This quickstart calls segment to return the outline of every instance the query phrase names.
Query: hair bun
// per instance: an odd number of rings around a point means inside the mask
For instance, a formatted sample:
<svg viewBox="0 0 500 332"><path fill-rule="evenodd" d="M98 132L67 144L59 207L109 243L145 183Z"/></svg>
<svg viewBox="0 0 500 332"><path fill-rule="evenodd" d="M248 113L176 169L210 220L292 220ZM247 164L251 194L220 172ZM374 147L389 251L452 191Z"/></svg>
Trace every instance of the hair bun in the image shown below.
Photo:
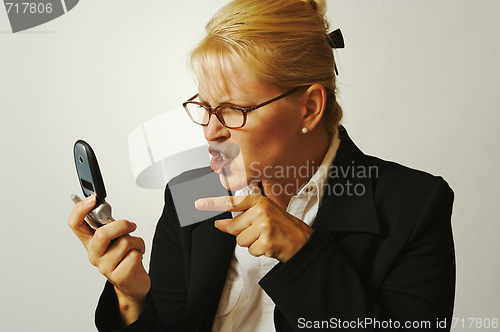
<svg viewBox="0 0 500 332"><path fill-rule="evenodd" d="M325 15L326 13L326 0L305 0L305 2L309 4L313 9L315 11L322 15Z"/></svg>

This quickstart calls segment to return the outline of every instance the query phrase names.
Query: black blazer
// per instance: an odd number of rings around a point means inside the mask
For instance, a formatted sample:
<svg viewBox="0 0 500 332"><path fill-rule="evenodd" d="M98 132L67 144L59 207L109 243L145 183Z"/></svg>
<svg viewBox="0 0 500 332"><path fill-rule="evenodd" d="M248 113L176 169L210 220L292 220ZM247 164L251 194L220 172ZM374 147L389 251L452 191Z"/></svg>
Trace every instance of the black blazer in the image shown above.
<svg viewBox="0 0 500 332"><path fill-rule="evenodd" d="M332 167L326 191L313 226L314 232L306 244L285 264L279 263L259 283L275 303L275 326L278 331L295 331L346 328L365 330L384 330L391 327L403 329L407 323L428 330L449 330L454 304L455 280L455 257L450 219L452 210L453 192L442 178L363 154L349 138L344 128L340 127L341 143ZM150 268L152 286L147 305L136 322L127 327L123 331L211 331L235 245L235 237L217 230L213 225L215 220L232 216L227 212L192 225L180 227L170 187L210 174L211 170L207 168L184 173L169 183L165 192L165 206L154 237ZM119 315L113 288L108 282L101 297L96 313L96 324L101 332L116 329ZM203 197L218 196L211 194L213 186L221 188L218 177L215 173L211 185L204 184L190 194L190 206L194 211L194 200Z"/></svg>

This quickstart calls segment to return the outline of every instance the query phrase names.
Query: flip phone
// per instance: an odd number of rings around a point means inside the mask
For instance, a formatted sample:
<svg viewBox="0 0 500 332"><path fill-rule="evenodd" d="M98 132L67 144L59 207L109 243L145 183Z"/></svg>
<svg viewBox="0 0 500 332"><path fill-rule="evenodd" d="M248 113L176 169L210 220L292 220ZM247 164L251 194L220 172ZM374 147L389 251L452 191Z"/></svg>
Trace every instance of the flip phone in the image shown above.
<svg viewBox="0 0 500 332"><path fill-rule="evenodd" d="M85 197L95 194L96 196L96 202L94 209L87 214L87 220L95 229L115 220L111 217L111 207L105 200L106 196L107 196L102 176L95 153L89 144L82 140L78 140L74 145L74 159L79 182L82 190ZM76 205L81 200L78 196L73 194L71 198Z"/></svg>

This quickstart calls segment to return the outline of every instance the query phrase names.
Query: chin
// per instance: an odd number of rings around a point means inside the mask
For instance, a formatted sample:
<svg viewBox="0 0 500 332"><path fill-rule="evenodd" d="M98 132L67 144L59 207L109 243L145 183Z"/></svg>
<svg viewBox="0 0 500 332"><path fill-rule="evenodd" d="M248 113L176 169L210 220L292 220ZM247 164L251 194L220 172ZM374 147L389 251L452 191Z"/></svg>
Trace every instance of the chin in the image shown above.
<svg viewBox="0 0 500 332"><path fill-rule="evenodd" d="M246 174L238 174L227 172L223 172L218 175L220 176L219 177L220 181L224 188L233 192L245 188L248 184Z"/></svg>

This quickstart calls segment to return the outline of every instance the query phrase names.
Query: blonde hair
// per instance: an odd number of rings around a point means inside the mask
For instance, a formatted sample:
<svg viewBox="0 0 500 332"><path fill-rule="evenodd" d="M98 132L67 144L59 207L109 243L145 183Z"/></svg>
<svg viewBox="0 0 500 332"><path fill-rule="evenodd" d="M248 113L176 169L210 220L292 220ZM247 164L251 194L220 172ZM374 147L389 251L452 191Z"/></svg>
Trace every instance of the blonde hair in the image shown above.
<svg viewBox="0 0 500 332"><path fill-rule="evenodd" d="M336 79L334 71L335 65L332 48L328 44L327 36L329 25L325 17L326 7L326 0L234 0L221 9L206 26L207 35L191 53L190 60L193 71L197 74L208 74L214 70L214 61L218 61L217 67L222 68L224 76L224 56L241 61L250 71L258 82L284 90L291 89L298 86L306 86L316 83L323 85L327 92L327 101L323 118L326 127L331 137L342 118L342 109L336 100Z"/></svg>

